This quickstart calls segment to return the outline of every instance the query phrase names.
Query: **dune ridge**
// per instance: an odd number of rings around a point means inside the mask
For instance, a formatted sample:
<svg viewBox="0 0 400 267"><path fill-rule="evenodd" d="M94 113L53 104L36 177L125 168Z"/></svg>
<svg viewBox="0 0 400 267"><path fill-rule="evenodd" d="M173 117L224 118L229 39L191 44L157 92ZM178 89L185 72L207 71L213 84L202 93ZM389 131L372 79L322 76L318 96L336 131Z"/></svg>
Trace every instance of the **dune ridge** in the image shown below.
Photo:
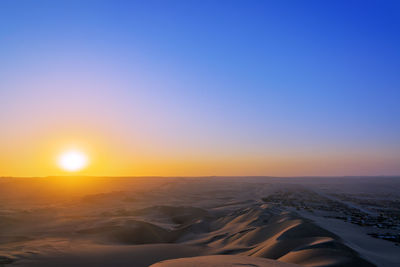
<svg viewBox="0 0 400 267"><path fill-rule="evenodd" d="M374 266L360 258L357 253L342 243L339 237L292 212L283 212L264 204L258 204L221 215L200 208L185 206L157 206L134 210L131 214L161 218L173 224L168 228L164 228L153 223L137 220L122 216L111 216L91 227L80 229L76 231L79 236L107 244L134 245L168 243L179 243L191 246L206 248L208 254L233 255L238 255L265 258L306 266Z"/></svg>
<svg viewBox="0 0 400 267"><path fill-rule="evenodd" d="M222 214L220 209L216 211L187 206L153 206L130 211L110 213L80 223L73 233L81 240L89 240L93 243L107 246L114 245L125 246L159 244L180 244L188 247L199 248L198 252L190 256L209 255L232 255L272 259L283 262L305 266L375 266L364 260L354 251L342 243L339 237L292 212L282 211L264 204L256 204L251 206ZM181 262L160 264L154 266L183 266ZM150 222L137 219L140 218L158 218L159 222ZM3 263L11 264L15 260L3 257ZM169 255L162 255L161 259L169 259ZM276 266L266 264L256 266ZM199 266L206 266L202 262ZM4 222L10 221L8 217ZM168 227L162 227L163 223ZM132 218L133 214L136 218Z"/></svg>
<svg viewBox="0 0 400 267"><path fill-rule="evenodd" d="M160 262L157 266L180 266L197 261L198 266L225 266L220 264L225 261L245 266L283 266L287 264L306 266L375 266L362 258L357 252L345 245L341 238L296 213L272 204L266 204L262 199L266 192L273 191L273 187L263 188L256 184L246 184L248 194L237 194L244 185L224 182L201 188L199 183L187 182L183 184L175 183L166 184L151 191L134 194L116 187L107 192L88 194L72 199L64 199L54 202L52 193L47 200L44 196L29 205L19 199L13 202L6 199L1 203L8 203L0 212L0 264L7 266L128 266L143 267ZM143 190L148 190L148 186L142 186ZM187 257L196 257L191 259L178 259Z"/></svg>
<svg viewBox="0 0 400 267"><path fill-rule="evenodd" d="M283 212L270 208L266 205L259 205L237 211L217 219L211 223L213 231L204 234L199 238L186 242L189 244L197 244L206 245L213 248L215 254L234 254L267 258L307 266L374 266L374 265L360 258L356 252L343 244L338 236L291 212Z"/></svg>
<svg viewBox="0 0 400 267"><path fill-rule="evenodd" d="M194 267L230 267L234 266L255 267L295 267L299 265L289 264L267 259L254 257L242 256L216 255L212 256L190 257L164 261L151 265L151 267L185 267L189 266Z"/></svg>

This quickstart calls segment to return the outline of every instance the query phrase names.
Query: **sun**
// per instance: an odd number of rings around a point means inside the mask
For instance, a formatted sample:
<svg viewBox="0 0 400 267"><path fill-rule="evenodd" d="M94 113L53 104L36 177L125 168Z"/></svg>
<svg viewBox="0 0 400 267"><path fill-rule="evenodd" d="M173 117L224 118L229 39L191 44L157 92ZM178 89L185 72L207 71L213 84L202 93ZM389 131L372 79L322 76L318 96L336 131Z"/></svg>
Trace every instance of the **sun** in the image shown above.
<svg viewBox="0 0 400 267"><path fill-rule="evenodd" d="M63 152L60 156L59 154L58 160L57 162L59 167L64 170L70 172L74 172L79 171L85 168L88 164L88 156L84 153L78 150L70 150Z"/></svg>

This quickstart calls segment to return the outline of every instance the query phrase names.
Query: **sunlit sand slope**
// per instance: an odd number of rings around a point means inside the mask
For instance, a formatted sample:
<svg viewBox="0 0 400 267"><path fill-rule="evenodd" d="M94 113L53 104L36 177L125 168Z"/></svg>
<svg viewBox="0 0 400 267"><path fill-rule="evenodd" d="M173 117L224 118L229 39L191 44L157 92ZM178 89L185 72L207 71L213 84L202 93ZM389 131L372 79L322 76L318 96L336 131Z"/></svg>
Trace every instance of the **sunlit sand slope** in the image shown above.
<svg viewBox="0 0 400 267"><path fill-rule="evenodd" d="M196 267L236 267L240 266L257 267L295 267L300 265L289 264L267 259L246 256L220 255L214 256L206 256L198 257L184 258L164 261L150 266L153 267L189 267L187 266Z"/></svg>
<svg viewBox="0 0 400 267"><path fill-rule="evenodd" d="M285 262L298 264L306 266L374 266L360 258L357 253L342 243L339 237L319 227L313 223L293 213L285 212L281 212L270 208L266 205L257 205L234 212L210 222L211 231L197 236L191 240L186 241L190 244L206 245L214 250L215 254L235 254L260 257L274 259Z"/></svg>
<svg viewBox="0 0 400 267"><path fill-rule="evenodd" d="M145 267L166 260L209 255L226 255L226 257L210 257L186 259L160 263L156 266L217 266L221 263L252 266L282 266L286 263L308 266L373 266L352 249L346 246L341 238L295 213L262 203L261 197L255 197L260 187L256 186L253 195L241 194L242 183L236 189L232 183L222 182L211 187L207 184L202 188L197 184L184 180L181 185L179 182L149 184L145 181L138 181L130 186L131 191L106 190L65 198L61 193L58 200L53 194L38 193L39 185L25 187L23 182L18 181L20 196L2 195L0 205L0 265L11 266L123 266ZM119 185L126 185L124 180ZM42 197L34 197L35 193Z"/></svg>

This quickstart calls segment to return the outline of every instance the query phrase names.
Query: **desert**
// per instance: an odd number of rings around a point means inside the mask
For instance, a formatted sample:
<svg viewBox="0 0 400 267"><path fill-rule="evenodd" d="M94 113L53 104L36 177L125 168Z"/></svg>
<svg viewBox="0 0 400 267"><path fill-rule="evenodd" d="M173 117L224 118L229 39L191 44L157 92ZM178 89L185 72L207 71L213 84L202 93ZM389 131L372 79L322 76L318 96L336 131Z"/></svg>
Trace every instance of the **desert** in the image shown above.
<svg viewBox="0 0 400 267"><path fill-rule="evenodd" d="M400 0L77 0L0 0L0 267L331 267L400 267Z"/></svg>
<svg viewBox="0 0 400 267"><path fill-rule="evenodd" d="M374 211L379 205L357 208L355 203L351 206L343 202L324 198L339 193L338 187L342 188L341 193L364 196L379 185L383 193L393 201L399 201L398 189L400 184L397 179L367 179L363 184L365 188L351 188L354 182L359 182L357 178L330 178L208 177L191 178L155 177L111 178L105 177L51 177L47 178L1 178L0 257L3 266L151 266L223 266L236 266L234 262L257 266L394 266L398 261L399 243L371 237L366 229L397 232L399 221L393 221L393 229L381 229L371 226L363 226L328 215L340 207L342 215L346 208L354 212ZM364 246L353 242L355 235L358 240L363 240ZM394 213L398 212L398 207L392 207Z"/></svg>

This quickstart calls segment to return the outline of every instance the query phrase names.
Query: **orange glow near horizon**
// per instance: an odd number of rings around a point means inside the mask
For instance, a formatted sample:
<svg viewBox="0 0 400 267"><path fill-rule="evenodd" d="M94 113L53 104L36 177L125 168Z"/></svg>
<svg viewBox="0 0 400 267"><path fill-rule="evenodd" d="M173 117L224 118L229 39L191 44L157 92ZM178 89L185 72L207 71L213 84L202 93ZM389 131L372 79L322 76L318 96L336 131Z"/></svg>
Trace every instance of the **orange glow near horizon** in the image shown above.
<svg viewBox="0 0 400 267"><path fill-rule="evenodd" d="M115 176L359 176L400 175L400 66L400 40L397 27L400 23L396 1L375 1L370 5L361 5L365 12L352 12L347 8L329 8L320 2L311 8L288 7L280 1L233 1L228 5L223 1L185 1L180 5L157 4L134 1L95 1L77 5L83 1L0 1L0 37L0 69L0 177L60 177ZM84 156L75 153L59 156L71 150L80 151Z"/></svg>
<svg viewBox="0 0 400 267"><path fill-rule="evenodd" d="M390 167L396 163L387 158L370 157L366 155L349 154L345 155L337 152L328 151L324 153L303 153L299 148L282 152L277 149L271 149L262 153L257 151L245 150L239 155L232 156L234 152L231 147L221 148L216 145L214 149L204 150L194 143L190 146L182 147L178 143L166 142L162 143L149 137L135 136L129 141L113 138L105 131L95 131L91 130L81 131L77 130L73 131L48 131L39 136L23 139L15 146L5 146L0 161L1 176L27 177L38 176L169 176L283 176L316 176L325 175L338 176L350 174L357 175L366 175L372 173L371 169L385 169L374 162L379 160ZM66 168L59 165L60 156L71 151L79 151L87 157L88 164L83 168L77 168L74 164L75 159L68 163Z"/></svg>

